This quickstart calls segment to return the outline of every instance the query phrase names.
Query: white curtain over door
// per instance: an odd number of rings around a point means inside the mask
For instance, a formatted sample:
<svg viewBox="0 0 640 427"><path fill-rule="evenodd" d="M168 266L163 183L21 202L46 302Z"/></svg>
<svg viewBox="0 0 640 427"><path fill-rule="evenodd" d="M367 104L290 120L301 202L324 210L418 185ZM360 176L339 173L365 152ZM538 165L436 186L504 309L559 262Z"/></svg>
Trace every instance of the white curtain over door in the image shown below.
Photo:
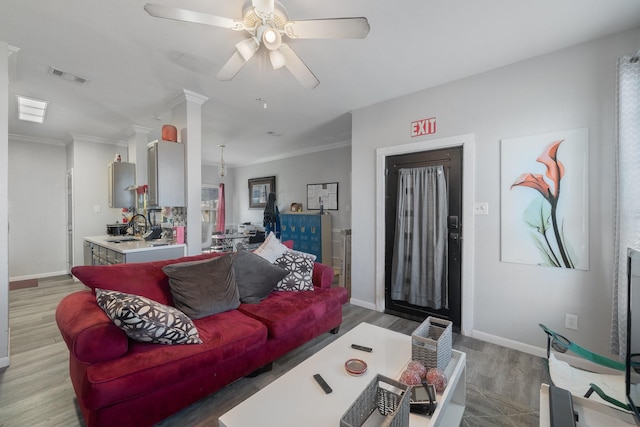
<svg viewBox="0 0 640 427"><path fill-rule="evenodd" d="M627 291L628 287L627 278L627 247L640 248L640 93L640 62L637 55L622 57L618 63L618 135L617 158L617 204L614 255L614 278L612 324L611 352L622 357L626 354Z"/></svg>
<svg viewBox="0 0 640 427"><path fill-rule="evenodd" d="M392 265L391 286L391 299L405 301L411 304L434 309L448 308L447 269L447 223L448 201L444 167L438 166L399 169L395 240Z"/></svg>

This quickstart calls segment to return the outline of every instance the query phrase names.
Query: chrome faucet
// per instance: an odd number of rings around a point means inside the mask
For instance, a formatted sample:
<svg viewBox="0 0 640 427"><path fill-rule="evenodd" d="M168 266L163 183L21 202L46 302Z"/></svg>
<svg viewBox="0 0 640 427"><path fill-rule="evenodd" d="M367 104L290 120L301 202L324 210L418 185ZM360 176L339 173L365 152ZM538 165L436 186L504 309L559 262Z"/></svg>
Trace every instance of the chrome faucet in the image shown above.
<svg viewBox="0 0 640 427"><path fill-rule="evenodd" d="M148 230L149 228L148 221L145 215L141 214L136 214L131 217L130 222L131 224L132 222L132 230L135 237L135 231L136 221L135 221L137 217L142 217L144 220L144 232L140 234L142 234Z"/></svg>

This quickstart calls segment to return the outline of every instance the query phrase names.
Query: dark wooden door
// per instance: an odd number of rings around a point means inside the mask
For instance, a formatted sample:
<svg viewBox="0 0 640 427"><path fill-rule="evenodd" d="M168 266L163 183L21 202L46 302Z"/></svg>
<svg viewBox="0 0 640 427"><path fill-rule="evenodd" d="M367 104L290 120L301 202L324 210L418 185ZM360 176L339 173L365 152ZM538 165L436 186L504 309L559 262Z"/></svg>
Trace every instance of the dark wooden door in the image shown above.
<svg viewBox="0 0 640 427"><path fill-rule="evenodd" d="M385 216L386 220L385 263L385 312L411 319L422 321L429 316L434 316L446 319L453 322L454 329L460 330L461 320L461 265L462 243L460 238L462 230L462 159L463 153L462 146L386 157L386 171ZM448 198L448 212L447 221L448 229L447 262L448 293L449 307L437 310L411 304L405 301L391 299L391 273L393 256L396 221L398 182L398 169L403 168L414 168L441 165L445 170Z"/></svg>

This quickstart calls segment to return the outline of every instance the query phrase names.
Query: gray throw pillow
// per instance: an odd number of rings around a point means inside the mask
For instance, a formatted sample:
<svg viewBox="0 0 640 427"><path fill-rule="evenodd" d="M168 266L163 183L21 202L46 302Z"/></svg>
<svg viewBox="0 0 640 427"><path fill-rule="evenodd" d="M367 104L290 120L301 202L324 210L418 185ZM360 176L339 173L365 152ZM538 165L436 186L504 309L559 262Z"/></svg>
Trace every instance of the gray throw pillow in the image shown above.
<svg viewBox="0 0 640 427"><path fill-rule="evenodd" d="M240 304L231 255L227 254L216 258L167 265L162 268L163 272L169 277L169 286L174 302L174 306L192 318L196 319L237 308Z"/></svg>
<svg viewBox="0 0 640 427"><path fill-rule="evenodd" d="M249 251L244 250L240 250L233 255L233 267L235 272L236 282L238 289L241 302L251 304L259 302L272 292L276 284L288 274L288 271L278 266L272 264L264 258Z"/></svg>

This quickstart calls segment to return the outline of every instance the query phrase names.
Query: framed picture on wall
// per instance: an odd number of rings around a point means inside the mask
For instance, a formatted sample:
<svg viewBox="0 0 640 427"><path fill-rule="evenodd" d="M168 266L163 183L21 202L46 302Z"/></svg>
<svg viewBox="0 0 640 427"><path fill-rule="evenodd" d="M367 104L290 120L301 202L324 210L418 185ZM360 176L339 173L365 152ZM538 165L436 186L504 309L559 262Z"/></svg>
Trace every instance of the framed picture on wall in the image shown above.
<svg viewBox="0 0 640 427"><path fill-rule="evenodd" d="M249 200L249 209L260 209L266 207L269 193L276 192L276 176L269 176L271 177L253 178L248 180Z"/></svg>
<svg viewBox="0 0 640 427"><path fill-rule="evenodd" d="M338 210L338 182L331 182L333 183L309 184L307 186L307 206L308 210L319 210L321 205L327 210Z"/></svg>
<svg viewBox="0 0 640 427"><path fill-rule="evenodd" d="M589 150L589 131L586 127L543 134L503 139L501 145L501 261L541 266L583 270L589 270Z"/></svg>

